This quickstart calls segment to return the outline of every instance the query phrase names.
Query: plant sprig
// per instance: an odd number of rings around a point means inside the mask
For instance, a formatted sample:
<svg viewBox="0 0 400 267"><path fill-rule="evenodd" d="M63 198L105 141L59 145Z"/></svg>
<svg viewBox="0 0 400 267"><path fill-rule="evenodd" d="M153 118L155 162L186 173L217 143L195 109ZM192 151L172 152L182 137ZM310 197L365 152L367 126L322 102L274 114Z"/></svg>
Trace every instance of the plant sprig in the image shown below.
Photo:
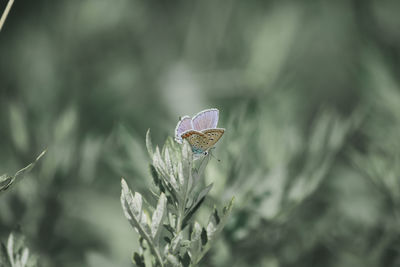
<svg viewBox="0 0 400 267"><path fill-rule="evenodd" d="M34 161L22 169L16 172L15 175L11 176L4 174L0 176L0 192L4 191L8 189L17 181L21 179L29 172L30 172L37 162L45 155L46 151L45 149Z"/></svg>
<svg viewBox="0 0 400 267"><path fill-rule="evenodd" d="M213 242L224 227L233 205L233 198L220 214L215 206L206 227L203 226L192 218L203 203L213 184L211 184L199 189L202 175L209 160L208 156L198 161L193 161L193 154L189 143L185 141L182 146L174 142L170 137L160 151L159 147L153 148L150 136L150 130L146 136L146 146L152 161L150 169L156 189L151 191L157 199L157 205L153 207L137 192L131 192L125 180L121 181L122 188L121 203L126 217L140 236L140 251L134 253L133 260L137 266L196 266L211 247ZM154 210L150 219L149 209Z"/></svg>

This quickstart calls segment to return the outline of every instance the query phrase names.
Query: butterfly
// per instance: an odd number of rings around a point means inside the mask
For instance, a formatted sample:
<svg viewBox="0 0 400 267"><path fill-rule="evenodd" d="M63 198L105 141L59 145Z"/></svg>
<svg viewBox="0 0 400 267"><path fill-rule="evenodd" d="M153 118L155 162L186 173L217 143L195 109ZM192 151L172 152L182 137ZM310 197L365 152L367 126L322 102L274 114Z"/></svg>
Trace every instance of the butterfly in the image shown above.
<svg viewBox="0 0 400 267"><path fill-rule="evenodd" d="M217 128L217 125L219 117L219 110L214 108L212 109L207 109L202 111L197 114L192 118L185 116L181 118L177 125L175 129L175 139L178 143L182 143L184 139L188 141L192 148L193 153L196 155L207 155L209 150L215 145L225 132L225 129L221 128Z"/></svg>

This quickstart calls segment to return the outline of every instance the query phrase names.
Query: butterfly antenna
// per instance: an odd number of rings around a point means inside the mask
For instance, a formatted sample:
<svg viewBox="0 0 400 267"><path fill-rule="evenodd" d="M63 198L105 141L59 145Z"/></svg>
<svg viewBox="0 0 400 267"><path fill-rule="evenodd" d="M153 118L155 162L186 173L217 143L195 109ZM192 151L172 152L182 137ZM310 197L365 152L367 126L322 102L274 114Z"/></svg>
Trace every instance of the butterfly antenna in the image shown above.
<svg viewBox="0 0 400 267"><path fill-rule="evenodd" d="M210 155L210 156L217 160L219 162L221 162L221 160L214 156L211 152L211 149L209 153Z"/></svg>

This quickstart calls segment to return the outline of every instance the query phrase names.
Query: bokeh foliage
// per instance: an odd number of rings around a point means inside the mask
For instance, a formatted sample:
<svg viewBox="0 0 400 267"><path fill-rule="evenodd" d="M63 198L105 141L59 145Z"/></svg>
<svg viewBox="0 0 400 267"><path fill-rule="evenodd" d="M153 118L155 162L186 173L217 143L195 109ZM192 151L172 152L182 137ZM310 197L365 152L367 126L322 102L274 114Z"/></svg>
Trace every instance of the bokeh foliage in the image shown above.
<svg viewBox="0 0 400 267"><path fill-rule="evenodd" d="M15 1L0 37L0 173L15 173L47 148L47 154L25 179L0 195L0 239L5 245L11 232L19 229L42 266L131 266L132 251L138 250L138 236L132 231L121 210L119 200L121 176L146 198L152 179L148 170L149 159L145 147L145 131L151 127L154 144L162 144L173 131L179 116L195 114L202 109L216 107L220 109L220 126L228 129L213 154L222 161L211 160L207 168L204 183L214 185L196 219L205 221L212 210L212 203L226 204L235 194L236 200L232 215L220 238L202 263L206 266L372 266L398 266L400 262L400 194L399 175L400 83L398 75L400 67L399 2L394 0L304 1L163 1L109 0L65 1Z"/></svg>

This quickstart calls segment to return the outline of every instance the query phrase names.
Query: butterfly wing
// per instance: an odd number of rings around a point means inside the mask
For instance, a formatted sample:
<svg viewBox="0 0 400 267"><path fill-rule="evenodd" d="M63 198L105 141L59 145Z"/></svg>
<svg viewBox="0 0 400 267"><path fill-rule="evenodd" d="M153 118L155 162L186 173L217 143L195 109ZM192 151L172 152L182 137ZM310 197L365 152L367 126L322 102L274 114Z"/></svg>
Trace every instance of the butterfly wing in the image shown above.
<svg viewBox="0 0 400 267"><path fill-rule="evenodd" d="M225 129L219 128L216 128L212 129L207 129L201 132L207 137L207 150L212 147L217 143L224 133L225 131Z"/></svg>
<svg viewBox="0 0 400 267"><path fill-rule="evenodd" d="M190 130L182 134L182 139L186 139L188 141L192 148L193 153L197 154L201 154L208 150L209 149L208 144L208 137L203 133L198 131L192 130Z"/></svg>
<svg viewBox="0 0 400 267"><path fill-rule="evenodd" d="M181 135L185 132L190 130L193 129L192 120L189 116L184 116L178 123L175 129L175 139L178 143L182 143L182 139Z"/></svg>
<svg viewBox="0 0 400 267"><path fill-rule="evenodd" d="M225 130L221 128L216 128L214 129L208 129L201 132L194 130L190 130L182 134L182 139L186 139L192 147L192 151L196 154L200 154L205 152L207 151L215 145L222 136L223 135Z"/></svg>
<svg viewBox="0 0 400 267"><path fill-rule="evenodd" d="M193 129L199 131L206 130L204 129L216 128L218 121L219 117L219 113L218 109L208 109L198 113L198 114L193 117L192 121Z"/></svg>

